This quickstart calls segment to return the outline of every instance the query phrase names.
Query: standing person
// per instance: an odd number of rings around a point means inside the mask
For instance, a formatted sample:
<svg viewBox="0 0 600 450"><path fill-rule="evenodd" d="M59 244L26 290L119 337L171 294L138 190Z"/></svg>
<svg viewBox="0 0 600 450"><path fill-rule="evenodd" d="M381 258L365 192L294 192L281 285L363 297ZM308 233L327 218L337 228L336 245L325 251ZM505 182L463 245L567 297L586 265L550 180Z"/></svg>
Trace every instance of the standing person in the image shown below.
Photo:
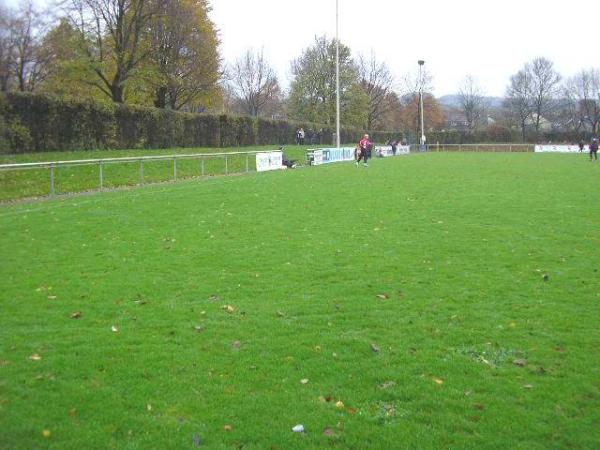
<svg viewBox="0 0 600 450"><path fill-rule="evenodd" d="M300 130L302 129L299 129L301 128L297 129L295 139L296 137L296 145L300 145L300 133L301 135Z"/></svg>
<svg viewBox="0 0 600 450"><path fill-rule="evenodd" d="M593 138L589 146L590 156L590 161L595 160L597 160L598 143L598 139L597 138Z"/></svg>
<svg viewBox="0 0 600 450"><path fill-rule="evenodd" d="M300 146L305 144L305 132L303 128L300 128L299 133Z"/></svg>
<svg viewBox="0 0 600 450"><path fill-rule="evenodd" d="M371 151L373 145L369 138L369 134L365 134L360 141L358 145L360 153L356 162L357 167L362 158L365 167L368 167L368 160L371 156Z"/></svg>
<svg viewBox="0 0 600 450"><path fill-rule="evenodd" d="M579 151L580 153L583 152L584 146L583 138L582 140L581 138L578 144L579 148Z"/></svg>

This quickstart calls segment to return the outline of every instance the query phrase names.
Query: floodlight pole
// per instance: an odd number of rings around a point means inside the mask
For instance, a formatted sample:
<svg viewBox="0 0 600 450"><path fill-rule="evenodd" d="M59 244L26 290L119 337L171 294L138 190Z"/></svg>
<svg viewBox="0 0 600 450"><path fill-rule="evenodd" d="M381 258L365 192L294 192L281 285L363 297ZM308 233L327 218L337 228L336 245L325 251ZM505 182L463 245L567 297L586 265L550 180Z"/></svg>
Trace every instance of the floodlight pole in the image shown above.
<svg viewBox="0 0 600 450"><path fill-rule="evenodd" d="M419 82L420 88L419 86L420 106L420 123L421 135L420 139L421 151L426 142L426 138L424 128L424 118L423 95L423 70L424 60L418 60L419 68Z"/></svg>
<svg viewBox="0 0 600 450"><path fill-rule="evenodd" d="M339 64L339 19L338 6L339 0L336 0L336 144L337 148L340 148L340 87Z"/></svg>

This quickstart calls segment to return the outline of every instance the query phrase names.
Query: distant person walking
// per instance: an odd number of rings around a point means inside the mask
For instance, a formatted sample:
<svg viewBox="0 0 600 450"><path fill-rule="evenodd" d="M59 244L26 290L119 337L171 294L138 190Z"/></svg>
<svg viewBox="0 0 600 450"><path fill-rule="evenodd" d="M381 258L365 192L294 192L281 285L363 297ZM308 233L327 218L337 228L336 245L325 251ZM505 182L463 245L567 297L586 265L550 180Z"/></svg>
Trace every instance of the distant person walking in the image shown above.
<svg viewBox="0 0 600 450"><path fill-rule="evenodd" d="M589 146L590 161L595 160L597 161L598 144L598 140L597 138L593 138Z"/></svg>
<svg viewBox="0 0 600 450"><path fill-rule="evenodd" d="M358 146L359 152L358 158L355 164L358 166L361 159L362 159L365 167L368 167L368 159L371 158L371 152L373 145L370 139L368 134L365 134L359 142Z"/></svg>
<svg viewBox="0 0 600 450"><path fill-rule="evenodd" d="M304 145L305 143L305 132L303 128L300 128L299 133L299 137L300 145Z"/></svg>
<svg viewBox="0 0 600 450"><path fill-rule="evenodd" d="M583 139L581 139L578 144L579 148L579 152L582 153L584 148L585 143L584 145Z"/></svg>

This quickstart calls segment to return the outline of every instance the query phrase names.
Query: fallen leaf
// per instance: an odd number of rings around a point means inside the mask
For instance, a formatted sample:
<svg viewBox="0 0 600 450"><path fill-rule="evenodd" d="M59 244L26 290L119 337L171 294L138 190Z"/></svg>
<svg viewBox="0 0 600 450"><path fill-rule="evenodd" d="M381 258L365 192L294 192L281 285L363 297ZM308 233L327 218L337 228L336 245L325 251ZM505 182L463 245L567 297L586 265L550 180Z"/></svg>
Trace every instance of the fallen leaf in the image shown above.
<svg viewBox="0 0 600 450"><path fill-rule="evenodd" d="M301 378L300 383L304 385L308 384L309 380L310 379L305 378L303 379L302 380Z"/></svg>
<svg viewBox="0 0 600 450"><path fill-rule="evenodd" d="M350 406L347 410L349 414L353 415L357 413L357 409L351 407Z"/></svg>
<svg viewBox="0 0 600 450"><path fill-rule="evenodd" d="M323 431L323 435L328 436L332 436L334 433L333 429L329 427L326 427Z"/></svg>
<svg viewBox="0 0 600 450"><path fill-rule="evenodd" d="M52 295L51 295L47 297L49 300L55 300L57 297L58 296Z"/></svg>
<svg viewBox="0 0 600 450"><path fill-rule="evenodd" d="M318 398L319 402L323 403L327 402L326 398L323 396L319 396Z"/></svg>
<svg viewBox="0 0 600 450"><path fill-rule="evenodd" d="M76 416L77 410L74 408L73 408L69 410L69 416L73 417Z"/></svg>
<svg viewBox="0 0 600 450"><path fill-rule="evenodd" d="M193 447L200 447L201 443L200 436L197 434L193 434L192 439L192 443Z"/></svg>
<svg viewBox="0 0 600 450"><path fill-rule="evenodd" d="M111 328L111 329L113 332L117 332L120 330L115 326L113 325Z"/></svg>
<svg viewBox="0 0 600 450"><path fill-rule="evenodd" d="M80 311L75 311L77 312L72 313L70 317L73 319L77 319L81 318L82 314Z"/></svg>
<svg viewBox="0 0 600 450"><path fill-rule="evenodd" d="M376 353L379 353L380 351L380 347L375 344L376 343L371 343L370 346L371 346L371 350Z"/></svg>
<svg viewBox="0 0 600 450"><path fill-rule="evenodd" d="M525 389L532 389L533 387L533 385L529 384L527 384L523 386Z"/></svg>
<svg viewBox="0 0 600 450"><path fill-rule="evenodd" d="M223 430L227 432L232 431L232 426L228 424L226 424L225 426L224 424Z"/></svg>
<svg viewBox="0 0 600 450"><path fill-rule="evenodd" d="M204 330L204 326L200 325L196 325L194 328L195 331L199 333L203 332Z"/></svg>
<svg viewBox="0 0 600 450"><path fill-rule="evenodd" d="M377 294L377 297L380 299L384 300L389 299L389 295L385 293L381 293L383 294Z"/></svg>
<svg viewBox="0 0 600 450"><path fill-rule="evenodd" d="M286 316L285 315L283 312L279 311L277 311L277 316L278 318L282 318Z"/></svg>
<svg viewBox="0 0 600 450"><path fill-rule="evenodd" d="M42 359L40 355L36 354L34 354L30 356L30 359L34 361L38 361Z"/></svg>
<svg viewBox="0 0 600 450"><path fill-rule="evenodd" d="M542 277L544 281L549 281L549 275L547 274L543 274L543 277Z"/></svg>
<svg viewBox="0 0 600 450"><path fill-rule="evenodd" d="M441 385L445 382L441 379L437 378L433 378L433 380L436 384Z"/></svg>
<svg viewBox="0 0 600 450"><path fill-rule="evenodd" d="M147 405L146 407L148 411L151 411L152 410L152 406L151 404L147 404Z"/></svg>
<svg viewBox="0 0 600 450"><path fill-rule="evenodd" d="M343 409L344 407L344 403L342 401L338 401L337 403L336 401L335 407L339 409Z"/></svg>
<svg viewBox="0 0 600 450"><path fill-rule="evenodd" d="M240 349L241 345L241 342L238 340L237 340L232 343L232 348L236 349Z"/></svg>
<svg viewBox="0 0 600 450"><path fill-rule="evenodd" d="M233 306L229 305L225 305L221 308L224 310L228 313L232 313L236 310L235 309Z"/></svg>
<svg viewBox="0 0 600 450"><path fill-rule="evenodd" d="M322 350L321 346L317 345L314 347L315 351L319 351L318 352Z"/></svg>
<svg viewBox="0 0 600 450"><path fill-rule="evenodd" d="M379 386L382 389L387 389L391 387L395 386L396 383L394 381L388 380L390 381L386 381Z"/></svg>
<svg viewBox="0 0 600 450"><path fill-rule="evenodd" d="M527 360L523 359L515 359L514 361L513 359L513 364L520 367L524 367L527 363Z"/></svg>
<svg viewBox="0 0 600 450"><path fill-rule="evenodd" d="M210 296L209 296L208 300L211 301L216 301L220 300L220 296L215 294L214 294Z"/></svg>
<svg viewBox="0 0 600 450"><path fill-rule="evenodd" d="M300 433L304 432L304 426L301 424L297 424L299 425L295 425L292 429L293 432Z"/></svg>
<svg viewBox="0 0 600 450"><path fill-rule="evenodd" d="M485 405L481 404L474 404L474 407L479 410L483 410L485 409Z"/></svg>
<svg viewBox="0 0 600 450"><path fill-rule="evenodd" d="M48 438L52 435L51 434L50 430L46 429L45 428L42 432L43 437Z"/></svg>

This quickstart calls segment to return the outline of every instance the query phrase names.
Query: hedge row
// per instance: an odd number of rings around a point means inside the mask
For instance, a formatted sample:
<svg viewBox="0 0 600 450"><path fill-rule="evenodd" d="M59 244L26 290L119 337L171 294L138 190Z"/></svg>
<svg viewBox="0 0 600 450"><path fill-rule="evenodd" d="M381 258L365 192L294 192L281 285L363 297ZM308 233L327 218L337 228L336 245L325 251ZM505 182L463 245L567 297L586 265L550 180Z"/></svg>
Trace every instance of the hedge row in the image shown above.
<svg viewBox="0 0 600 450"><path fill-rule="evenodd" d="M75 150L151 148L155 149L179 147L220 147L292 144L295 140L295 131L302 126L307 132L306 143L318 145L331 145L334 140L333 130L329 127L316 124L266 120L258 118L223 115L197 114L126 105L108 105L97 103L68 101L58 98L26 93L0 94L0 153L17 153ZM359 130L343 129L342 142L357 142L362 134ZM385 133L374 133L377 140L381 142L393 136Z"/></svg>

